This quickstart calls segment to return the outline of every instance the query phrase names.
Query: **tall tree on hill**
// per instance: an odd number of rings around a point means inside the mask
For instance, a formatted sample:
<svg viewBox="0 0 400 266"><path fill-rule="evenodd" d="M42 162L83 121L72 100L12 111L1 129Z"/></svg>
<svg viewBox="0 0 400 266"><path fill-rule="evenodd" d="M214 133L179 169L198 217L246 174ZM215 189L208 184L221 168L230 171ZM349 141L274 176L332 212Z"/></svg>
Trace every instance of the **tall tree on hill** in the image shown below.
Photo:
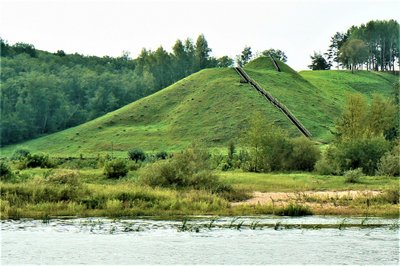
<svg viewBox="0 0 400 266"><path fill-rule="evenodd" d="M398 22L392 19L392 20L383 21L377 20L366 23L359 26L352 26L347 30L346 34L336 33L334 37L332 37L330 46L327 53L329 60L337 61L348 68L350 68L350 64L348 61L348 57L339 58L337 52L341 50L342 46L352 40L361 40L365 43L367 50L367 55L366 59L362 64L366 65L367 70L383 71L388 70L394 71L396 63L396 59L400 68L399 53L400 27Z"/></svg>
<svg viewBox="0 0 400 266"><path fill-rule="evenodd" d="M314 52L314 55L310 56L312 61L310 65L308 67L313 70L329 70L331 66L331 64L327 62L320 52L318 53Z"/></svg>
<svg viewBox="0 0 400 266"><path fill-rule="evenodd" d="M227 67L232 67L234 63L234 60L231 58L227 56L223 56L217 59L217 67L222 67L220 68Z"/></svg>
<svg viewBox="0 0 400 266"><path fill-rule="evenodd" d="M150 63L150 55L151 51L146 50L148 49L143 48L140 53L136 60L136 68L135 70L139 73L143 73L146 69L147 71Z"/></svg>
<svg viewBox="0 0 400 266"><path fill-rule="evenodd" d="M6 40L3 40L0 36L0 55L3 56L8 56L10 52L10 46Z"/></svg>
<svg viewBox="0 0 400 266"><path fill-rule="evenodd" d="M161 46L152 54L151 72L156 80L156 82L159 88L163 88L167 86L172 83L173 79L172 78L172 73L173 69L171 68L172 62L171 57L165 49Z"/></svg>
<svg viewBox="0 0 400 266"><path fill-rule="evenodd" d="M325 55L327 55L327 57L329 64L333 65L333 62L336 62L336 68L339 69L339 61L340 63L339 56L339 51L344 42L347 40L347 36L345 34L338 32L336 32L334 36L331 37L331 43L327 52Z"/></svg>
<svg viewBox="0 0 400 266"><path fill-rule="evenodd" d="M211 50L208 46L208 43L203 34L202 34L200 35L199 35L196 41L195 50L196 61L198 68L198 70L201 69L207 68L209 65L210 55Z"/></svg>
<svg viewBox="0 0 400 266"><path fill-rule="evenodd" d="M275 59L279 60L286 63L287 61L287 57L285 53L279 49L269 49L262 52L262 55L266 56L270 56L270 55Z"/></svg>
<svg viewBox="0 0 400 266"><path fill-rule="evenodd" d="M339 57L341 61L345 64L349 66L353 73L355 69L357 69L359 65L361 65L366 62L366 61L368 57L368 52L366 44L361 40L357 39L352 39L343 44L343 45L339 51Z"/></svg>
<svg viewBox="0 0 400 266"><path fill-rule="evenodd" d="M186 56L187 57L186 64L187 64L185 68L186 69L185 76L186 76L197 71L196 68L196 67L195 46L190 38L187 38L184 43L184 47Z"/></svg>
<svg viewBox="0 0 400 266"><path fill-rule="evenodd" d="M186 64L187 58L185 48L181 40L178 39L172 48L173 53L173 57L172 58L174 66L173 66L175 70L175 78L180 79L184 77L185 75Z"/></svg>
<svg viewBox="0 0 400 266"><path fill-rule="evenodd" d="M246 45L241 54L242 55L238 55L236 60L237 64L241 67L248 63L251 59L252 58L252 54L251 47Z"/></svg>
<svg viewBox="0 0 400 266"><path fill-rule="evenodd" d="M25 53L31 56L32 57L36 57L37 55L37 53L35 47L31 44L19 42L20 43L16 43L13 47L14 51L18 54L21 53Z"/></svg>

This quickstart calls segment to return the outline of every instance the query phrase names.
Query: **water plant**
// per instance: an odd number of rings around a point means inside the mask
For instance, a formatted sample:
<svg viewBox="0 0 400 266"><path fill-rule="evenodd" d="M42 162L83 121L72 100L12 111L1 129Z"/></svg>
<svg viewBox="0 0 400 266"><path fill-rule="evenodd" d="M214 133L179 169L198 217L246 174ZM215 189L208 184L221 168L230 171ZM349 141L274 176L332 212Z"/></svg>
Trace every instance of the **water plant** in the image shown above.
<svg viewBox="0 0 400 266"><path fill-rule="evenodd" d="M276 222L274 226L274 230L279 230L283 227L281 227L281 222L279 221L277 222Z"/></svg>
<svg viewBox="0 0 400 266"><path fill-rule="evenodd" d="M188 219L186 218L184 218L181 225L178 229L178 231L185 232L183 231L188 231L189 229L189 227L187 223L188 223Z"/></svg>
<svg viewBox="0 0 400 266"><path fill-rule="evenodd" d="M251 230L255 230L259 225L259 221L254 221L249 225L251 226L249 226Z"/></svg>
<svg viewBox="0 0 400 266"><path fill-rule="evenodd" d="M345 228L346 224L347 218L344 218L339 225L338 229L341 230L343 230Z"/></svg>
<svg viewBox="0 0 400 266"><path fill-rule="evenodd" d="M232 228L233 227L235 222L240 218L238 217L236 217L232 219L229 225L229 228Z"/></svg>
<svg viewBox="0 0 400 266"><path fill-rule="evenodd" d="M239 230L240 230L240 229L244 223L244 221L241 221L236 225L236 229Z"/></svg>
<svg viewBox="0 0 400 266"><path fill-rule="evenodd" d="M361 225L364 226L368 220L368 219L367 215L361 222Z"/></svg>
<svg viewBox="0 0 400 266"><path fill-rule="evenodd" d="M218 219L219 218L213 218L207 226L207 227L210 231L213 225Z"/></svg>
<svg viewBox="0 0 400 266"><path fill-rule="evenodd" d="M285 216L300 216L311 215L312 213L311 209L307 206L306 205L302 205L295 203L290 203L290 204L279 209L275 212L275 214Z"/></svg>

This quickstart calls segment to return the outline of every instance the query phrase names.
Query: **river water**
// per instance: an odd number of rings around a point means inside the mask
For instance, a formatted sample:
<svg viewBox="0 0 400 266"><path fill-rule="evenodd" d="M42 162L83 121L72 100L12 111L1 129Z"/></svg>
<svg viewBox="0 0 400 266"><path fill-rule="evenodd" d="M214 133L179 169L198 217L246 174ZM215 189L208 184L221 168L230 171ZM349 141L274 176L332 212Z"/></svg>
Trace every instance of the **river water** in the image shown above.
<svg viewBox="0 0 400 266"><path fill-rule="evenodd" d="M45 264L49 265L66 264L226 264L346 264L399 264L399 228L397 219L377 219L324 217L314 216L298 218L266 217L242 217L238 218L224 217L216 219L201 217L187 221L173 221L142 219L131 220L125 219L117 220L102 218L33 220L1 221L1 264Z"/></svg>

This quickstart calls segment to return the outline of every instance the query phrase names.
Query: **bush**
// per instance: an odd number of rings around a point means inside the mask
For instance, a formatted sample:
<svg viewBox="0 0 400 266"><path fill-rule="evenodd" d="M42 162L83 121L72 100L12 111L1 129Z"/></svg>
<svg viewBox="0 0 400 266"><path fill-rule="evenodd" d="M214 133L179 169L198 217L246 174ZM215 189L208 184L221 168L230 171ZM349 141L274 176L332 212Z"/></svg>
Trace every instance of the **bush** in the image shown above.
<svg viewBox="0 0 400 266"><path fill-rule="evenodd" d="M29 151L25 149L18 149L20 150L16 150L11 157L11 160L16 160L20 161L25 159L26 158L30 155L30 151Z"/></svg>
<svg viewBox="0 0 400 266"><path fill-rule="evenodd" d="M289 169L293 170L312 171L316 163L321 156L320 150L312 141L307 138L303 136L304 137L299 137L291 140L292 144L292 153L290 154L289 165Z"/></svg>
<svg viewBox="0 0 400 266"><path fill-rule="evenodd" d="M107 162L106 163L104 167L104 174L105 174L107 178L118 178L126 176L128 172L128 169L126 161L121 159L114 159L114 160Z"/></svg>
<svg viewBox="0 0 400 266"><path fill-rule="evenodd" d="M100 168L105 165L101 165L103 158L99 157L97 158L59 158L55 163L59 168L74 169L86 169L84 168L91 169L95 169Z"/></svg>
<svg viewBox="0 0 400 266"><path fill-rule="evenodd" d="M168 158L168 153L164 151L161 151L159 152L155 155L158 160L164 160Z"/></svg>
<svg viewBox="0 0 400 266"><path fill-rule="evenodd" d="M134 162L143 161L146 159L146 155L143 150L139 149L133 149L128 152L128 156L130 159L136 161Z"/></svg>
<svg viewBox="0 0 400 266"><path fill-rule="evenodd" d="M344 175L346 184L347 183L359 183L361 178L365 176L364 175L363 172L361 168L357 168L357 169L346 171Z"/></svg>
<svg viewBox="0 0 400 266"><path fill-rule="evenodd" d="M383 199L387 202L391 204L398 204L399 202L400 194L399 187L394 187L396 188L393 188L386 190L382 196Z"/></svg>
<svg viewBox="0 0 400 266"><path fill-rule="evenodd" d="M209 161L210 155L204 150L196 146L192 146L182 152L177 154L171 159L157 162L144 168L140 174L140 178L142 182L148 185L153 186L183 188L206 189L215 192L219 192L223 190L227 190L228 186L223 185L219 180L218 176L212 174L209 165Z"/></svg>
<svg viewBox="0 0 400 266"><path fill-rule="evenodd" d="M347 170L359 168L362 168L364 173L368 175L374 175L378 164L382 156L388 151L389 147L389 143L382 137L375 137L377 138L365 139L356 139L340 143L338 146L338 150L337 159L342 170Z"/></svg>
<svg viewBox="0 0 400 266"><path fill-rule="evenodd" d="M35 154L31 155L29 154L24 160L25 167L28 168L34 168L38 167L43 168L50 168L54 166L54 165L51 161L48 155L42 154Z"/></svg>
<svg viewBox="0 0 400 266"><path fill-rule="evenodd" d="M398 143L393 149L391 152L387 152L380 160L378 164L378 168L377 173L378 175L395 176L399 176L400 174L400 146Z"/></svg>
<svg viewBox="0 0 400 266"><path fill-rule="evenodd" d="M267 121L263 116L257 115L253 119L249 128L246 132L246 134L243 139L245 146L249 148L250 160L243 166L248 170L256 172L264 172L287 169L287 160L292 151L292 145L286 133L280 128Z"/></svg>
<svg viewBox="0 0 400 266"><path fill-rule="evenodd" d="M137 162L137 163L133 161L129 161L128 163L127 161L127 167L129 171L135 171L141 168L143 164L142 162Z"/></svg>
<svg viewBox="0 0 400 266"><path fill-rule="evenodd" d="M289 216L299 216L312 215L312 212L308 206L290 203L290 204L277 210L275 213L276 215Z"/></svg>
<svg viewBox="0 0 400 266"><path fill-rule="evenodd" d="M0 179L1 181L5 181L9 180L12 176L12 172L10 167L7 162L3 161L0 161Z"/></svg>
<svg viewBox="0 0 400 266"><path fill-rule="evenodd" d="M63 170L55 172L54 173L52 169L50 172L45 175L45 181L52 184L57 185L67 185L71 186L76 187L80 186L80 181L78 177L78 173L75 171L69 171Z"/></svg>
<svg viewBox="0 0 400 266"><path fill-rule="evenodd" d="M334 146L329 146L324 152L321 158L316 163L314 168L317 173L323 175L340 175L341 171L340 166L337 161L337 155L338 151L336 147Z"/></svg>

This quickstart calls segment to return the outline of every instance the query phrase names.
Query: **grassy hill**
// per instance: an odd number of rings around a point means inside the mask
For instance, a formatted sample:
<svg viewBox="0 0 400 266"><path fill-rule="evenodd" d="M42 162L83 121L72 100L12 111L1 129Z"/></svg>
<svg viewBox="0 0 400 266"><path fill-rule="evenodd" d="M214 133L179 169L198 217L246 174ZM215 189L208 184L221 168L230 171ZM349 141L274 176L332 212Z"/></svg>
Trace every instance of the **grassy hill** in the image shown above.
<svg viewBox="0 0 400 266"><path fill-rule="evenodd" d="M298 131L284 116L262 97L248 84L240 84L239 77L234 69L207 69L196 73L154 94L139 100L82 125L57 133L19 144L1 148L2 156L10 155L16 148L25 148L35 152L39 151L58 156L76 156L82 155L93 157L99 154L110 153L112 149L115 154L126 156L127 149L140 148L149 151L166 151L179 150L194 141L202 142L210 147L223 147L231 138L236 140L244 133L249 121L254 114L261 113L284 128L292 135L299 135ZM249 75L292 111L311 132L316 139L328 140L332 137L329 130L339 113L348 92L360 92L370 96L373 92L380 92L386 95L390 94L392 83L397 79L394 75L361 71L354 74L344 71L304 71L299 74L281 62L282 73L275 71L270 58L259 58L246 65L245 69Z"/></svg>
<svg viewBox="0 0 400 266"><path fill-rule="evenodd" d="M380 93L389 97L392 91L392 87L397 77L389 73L358 71L353 74L348 71L302 71L299 74L282 62L277 62L281 67L282 72L277 72L274 67L271 60L259 58L246 65L245 69L249 75L281 102L286 105L313 135L316 139L328 141L333 137L330 130L334 125L334 119L339 116L347 95L351 93L361 93L370 98L375 93Z"/></svg>

